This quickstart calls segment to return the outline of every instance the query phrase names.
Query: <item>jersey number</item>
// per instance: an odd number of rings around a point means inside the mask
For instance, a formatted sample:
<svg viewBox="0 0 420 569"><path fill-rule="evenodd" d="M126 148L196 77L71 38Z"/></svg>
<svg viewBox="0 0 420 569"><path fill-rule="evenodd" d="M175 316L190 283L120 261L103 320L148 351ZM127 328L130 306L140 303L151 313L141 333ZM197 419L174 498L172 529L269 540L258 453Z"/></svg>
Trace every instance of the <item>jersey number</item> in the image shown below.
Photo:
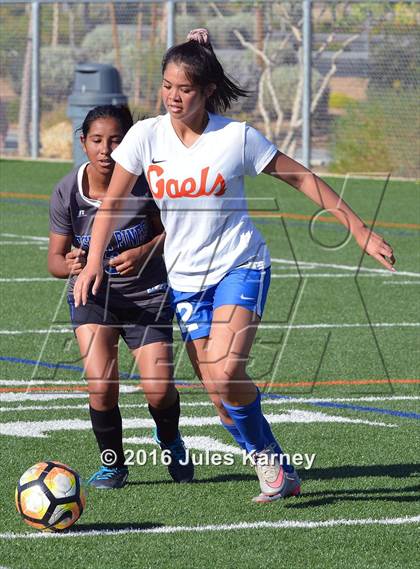
<svg viewBox="0 0 420 569"><path fill-rule="evenodd" d="M189 320L193 312L193 307L191 303L187 302L182 302L177 304L176 310L179 316L179 323L180 327L183 332L191 332L198 329L198 323L192 323L188 324L188 320Z"/></svg>

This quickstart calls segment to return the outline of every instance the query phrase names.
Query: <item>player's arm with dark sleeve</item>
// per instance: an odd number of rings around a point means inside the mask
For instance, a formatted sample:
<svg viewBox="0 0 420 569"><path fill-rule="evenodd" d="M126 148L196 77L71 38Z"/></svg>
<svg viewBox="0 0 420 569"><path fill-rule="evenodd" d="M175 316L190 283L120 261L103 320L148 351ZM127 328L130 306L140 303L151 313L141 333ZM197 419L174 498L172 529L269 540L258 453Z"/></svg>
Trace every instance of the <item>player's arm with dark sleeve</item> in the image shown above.
<svg viewBox="0 0 420 569"><path fill-rule="evenodd" d="M109 261L110 266L115 267L118 273L122 276L133 276L138 273L141 267L149 262L152 258L161 256L163 253L165 238L166 234L160 218L160 213L152 198L150 197L150 204L147 209L147 214L150 220L153 237L147 242L137 247L128 250L115 257Z"/></svg>
<svg viewBox="0 0 420 569"><path fill-rule="evenodd" d="M56 186L51 198L49 211L50 227L48 254L48 271L54 276L58 278L67 278L72 274L77 275L82 269L85 264L86 253L80 249L72 249L73 229L69 209L66 205L60 186Z"/></svg>

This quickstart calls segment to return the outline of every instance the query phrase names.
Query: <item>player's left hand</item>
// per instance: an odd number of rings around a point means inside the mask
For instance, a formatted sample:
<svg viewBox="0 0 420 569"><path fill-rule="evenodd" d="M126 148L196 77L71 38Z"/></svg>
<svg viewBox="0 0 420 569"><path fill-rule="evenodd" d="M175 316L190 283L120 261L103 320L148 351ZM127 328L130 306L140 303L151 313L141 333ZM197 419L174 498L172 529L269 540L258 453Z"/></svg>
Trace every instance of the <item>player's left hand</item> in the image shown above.
<svg viewBox="0 0 420 569"><path fill-rule="evenodd" d="M121 276L136 276L139 272L141 268L148 256L148 252L144 246L141 246L136 248L130 249L121 253L117 256L109 260L109 266L114 267Z"/></svg>
<svg viewBox="0 0 420 569"><path fill-rule="evenodd" d="M396 269L393 266L396 261L391 245L386 242L383 237L369 229L369 228L365 226L353 235L359 245L366 253L374 258L389 270L396 273Z"/></svg>

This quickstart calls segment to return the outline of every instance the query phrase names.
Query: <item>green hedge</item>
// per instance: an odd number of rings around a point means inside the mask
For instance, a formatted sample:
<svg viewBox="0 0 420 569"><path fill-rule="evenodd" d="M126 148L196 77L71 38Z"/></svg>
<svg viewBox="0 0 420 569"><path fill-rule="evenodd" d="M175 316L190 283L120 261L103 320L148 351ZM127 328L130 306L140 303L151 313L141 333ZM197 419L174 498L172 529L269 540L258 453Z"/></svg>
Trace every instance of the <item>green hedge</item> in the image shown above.
<svg viewBox="0 0 420 569"><path fill-rule="evenodd" d="M418 101L419 91L414 89L399 92L391 90L378 92L369 92L368 100L364 102L354 102L346 104L346 115L335 119L333 142L331 149L333 160L331 171L340 173L357 172L390 172L396 176L416 177L419 173L418 133L419 121Z"/></svg>

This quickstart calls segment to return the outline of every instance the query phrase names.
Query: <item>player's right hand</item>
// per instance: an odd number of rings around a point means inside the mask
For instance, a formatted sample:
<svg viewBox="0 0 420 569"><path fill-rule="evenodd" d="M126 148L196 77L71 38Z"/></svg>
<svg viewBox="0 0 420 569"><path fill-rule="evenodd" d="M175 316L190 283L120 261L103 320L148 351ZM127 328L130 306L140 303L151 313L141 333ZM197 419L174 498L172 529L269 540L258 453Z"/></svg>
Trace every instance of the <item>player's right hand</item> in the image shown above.
<svg viewBox="0 0 420 569"><path fill-rule="evenodd" d="M81 304L86 305L90 288L93 282L92 290L92 294L96 295L103 277L103 270L102 266L92 266L88 263L79 274L75 283L73 292L75 305L76 308Z"/></svg>
<svg viewBox="0 0 420 569"><path fill-rule="evenodd" d="M78 275L86 264L86 253L83 249L75 248L70 251L70 252L66 254L65 258L65 262L69 271L69 275Z"/></svg>

